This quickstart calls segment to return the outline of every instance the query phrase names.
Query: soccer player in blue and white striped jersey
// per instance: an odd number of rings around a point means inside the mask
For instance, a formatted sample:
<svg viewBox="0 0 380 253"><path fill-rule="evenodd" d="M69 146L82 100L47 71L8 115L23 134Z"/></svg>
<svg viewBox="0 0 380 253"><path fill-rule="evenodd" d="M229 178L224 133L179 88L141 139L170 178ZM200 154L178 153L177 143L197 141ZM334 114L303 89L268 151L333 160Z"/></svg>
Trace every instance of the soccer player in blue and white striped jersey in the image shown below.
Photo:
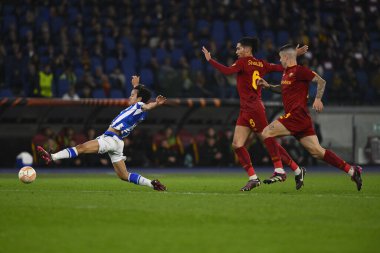
<svg viewBox="0 0 380 253"><path fill-rule="evenodd" d="M73 147L67 148L56 153L51 154L45 150L40 146L36 147L40 156L48 164L56 160L70 158L74 158L81 154L88 153L108 153L112 162L115 171L120 179L136 184L147 186L159 191L165 191L166 187L157 180L150 180L136 173L132 173L128 172L125 162L125 156L123 156L123 151L124 145L123 138L126 138L137 125L146 118L147 111L152 109L165 103L166 98L161 95L157 96L156 101L148 103L151 97L151 93L149 90L139 83L139 76L133 76L132 79L133 90L129 99L130 106L122 111L120 113L112 122L105 133L95 139Z"/></svg>

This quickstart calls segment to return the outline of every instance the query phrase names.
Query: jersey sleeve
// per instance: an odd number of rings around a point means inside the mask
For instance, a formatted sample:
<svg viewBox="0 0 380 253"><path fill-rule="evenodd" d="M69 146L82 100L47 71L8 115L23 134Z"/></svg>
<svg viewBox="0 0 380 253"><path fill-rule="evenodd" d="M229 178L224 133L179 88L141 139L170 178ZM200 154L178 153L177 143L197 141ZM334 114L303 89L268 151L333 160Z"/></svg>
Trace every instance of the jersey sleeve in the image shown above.
<svg viewBox="0 0 380 253"><path fill-rule="evenodd" d="M300 66L297 71L297 80L306 81L310 81L315 77L315 73L309 69L305 67L301 66Z"/></svg>
<svg viewBox="0 0 380 253"><path fill-rule="evenodd" d="M137 102L136 105L136 109L142 109L143 105L145 105L145 103L143 102Z"/></svg>
<svg viewBox="0 0 380 253"><path fill-rule="evenodd" d="M269 62L263 61L264 69L265 69L265 73L276 72L283 72L284 70L283 66L279 64L267 63Z"/></svg>
<svg viewBox="0 0 380 253"><path fill-rule="evenodd" d="M212 66L221 72L226 75L228 75L240 72L243 67L242 62L239 60L236 61L232 66L228 67L223 65L216 61L212 59L209 60L211 61L209 61Z"/></svg>

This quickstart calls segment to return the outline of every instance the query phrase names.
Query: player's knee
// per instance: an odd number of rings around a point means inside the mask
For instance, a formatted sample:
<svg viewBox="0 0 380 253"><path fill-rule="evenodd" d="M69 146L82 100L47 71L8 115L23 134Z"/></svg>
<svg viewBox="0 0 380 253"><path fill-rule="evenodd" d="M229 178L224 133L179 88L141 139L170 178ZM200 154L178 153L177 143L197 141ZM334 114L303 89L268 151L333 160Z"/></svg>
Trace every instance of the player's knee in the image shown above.
<svg viewBox="0 0 380 253"><path fill-rule="evenodd" d="M235 150L242 147L243 146L245 145L242 145L242 144L235 141L233 141L232 144L232 148Z"/></svg>
<svg viewBox="0 0 380 253"><path fill-rule="evenodd" d="M319 159L323 159L323 155L324 155L321 149L317 148L313 148L309 150L310 154L313 158Z"/></svg>
<svg viewBox="0 0 380 253"><path fill-rule="evenodd" d="M76 148L78 153L83 153L85 150L85 148L83 144L79 144L76 146L74 147Z"/></svg>
<svg viewBox="0 0 380 253"><path fill-rule="evenodd" d="M264 140L267 138L271 137L269 128L267 127L266 126L262 132L262 135Z"/></svg>

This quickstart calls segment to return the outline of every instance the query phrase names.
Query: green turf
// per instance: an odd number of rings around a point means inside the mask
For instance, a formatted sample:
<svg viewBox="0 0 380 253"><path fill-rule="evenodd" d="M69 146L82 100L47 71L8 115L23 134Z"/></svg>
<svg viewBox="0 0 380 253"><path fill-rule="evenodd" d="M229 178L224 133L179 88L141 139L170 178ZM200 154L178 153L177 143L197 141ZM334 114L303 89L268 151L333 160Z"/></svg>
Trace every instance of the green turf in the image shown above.
<svg viewBox="0 0 380 253"><path fill-rule="evenodd" d="M246 180L243 174L235 174L159 175L160 180L168 185L169 191L165 193L155 192L150 189L120 181L113 175L54 175L40 174L35 182L29 185L22 184L12 175L0 174L0 253L31 252L47 253L62 252L113 252L219 252L319 252L378 252L377 240L380 234L380 173L365 174L363 191L357 192L353 184L345 174L309 173L306 179L306 186L300 191L295 191L293 177L286 182L272 185L264 185L250 192L241 193L237 190L244 185Z"/></svg>

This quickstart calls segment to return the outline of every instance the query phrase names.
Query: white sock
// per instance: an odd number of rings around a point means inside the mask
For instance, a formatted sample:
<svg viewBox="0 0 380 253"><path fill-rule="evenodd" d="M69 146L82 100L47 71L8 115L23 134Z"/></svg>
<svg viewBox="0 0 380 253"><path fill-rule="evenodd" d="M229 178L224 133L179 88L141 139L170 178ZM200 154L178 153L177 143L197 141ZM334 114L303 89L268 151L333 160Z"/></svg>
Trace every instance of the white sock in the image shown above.
<svg viewBox="0 0 380 253"><path fill-rule="evenodd" d="M153 188L153 185L151 184L151 180L148 179L142 176L141 176L139 180L139 185L142 185L147 186Z"/></svg>
<svg viewBox="0 0 380 253"><path fill-rule="evenodd" d="M258 179L257 175L255 174L251 176L250 175L249 180L254 180Z"/></svg>
<svg viewBox="0 0 380 253"><path fill-rule="evenodd" d="M301 171L299 167L294 171L295 175L297 175L301 174Z"/></svg>
<svg viewBox="0 0 380 253"><path fill-rule="evenodd" d="M274 170L276 173L285 174L285 170L282 168L275 168L275 170Z"/></svg>
<svg viewBox="0 0 380 253"><path fill-rule="evenodd" d="M51 154L51 156L54 161L57 160L71 158L77 157L78 156L78 152L76 148L74 147L70 148L68 148L60 151L54 154Z"/></svg>
<svg viewBox="0 0 380 253"><path fill-rule="evenodd" d="M353 169L352 165L347 173L348 174L352 177L354 173L354 167Z"/></svg>

